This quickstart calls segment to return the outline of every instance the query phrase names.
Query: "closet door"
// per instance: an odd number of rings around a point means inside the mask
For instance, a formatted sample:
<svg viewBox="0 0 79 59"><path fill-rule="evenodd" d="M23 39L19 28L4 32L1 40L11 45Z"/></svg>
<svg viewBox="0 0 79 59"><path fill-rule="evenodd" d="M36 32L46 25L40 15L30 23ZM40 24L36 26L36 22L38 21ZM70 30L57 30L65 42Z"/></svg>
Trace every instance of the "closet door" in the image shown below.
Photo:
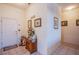
<svg viewBox="0 0 79 59"><path fill-rule="evenodd" d="M18 39L17 36L18 38L17 32L18 28L17 30L18 22L17 24L16 20L8 18L2 18L3 22L2 20L3 24L2 22L3 34L3 42L2 40L3 44L3 47L5 47L17 44L18 43Z"/></svg>

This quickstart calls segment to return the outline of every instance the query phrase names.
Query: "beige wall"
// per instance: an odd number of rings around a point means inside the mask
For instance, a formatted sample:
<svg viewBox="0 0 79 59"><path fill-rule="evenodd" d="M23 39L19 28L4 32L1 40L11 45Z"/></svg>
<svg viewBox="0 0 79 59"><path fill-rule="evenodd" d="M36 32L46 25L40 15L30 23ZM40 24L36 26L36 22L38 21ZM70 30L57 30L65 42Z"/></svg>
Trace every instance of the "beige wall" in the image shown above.
<svg viewBox="0 0 79 59"><path fill-rule="evenodd" d="M53 4L49 3L51 4L47 3L49 4L44 3L46 4L39 3L37 4L31 4L26 11L26 18L25 23L26 21L25 25L26 23L27 25L27 20L30 20L30 18L35 15L35 18L40 17L41 17L42 21L41 25L42 23L42 26L40 27L36 27L38 28L34 27L34 19L31 19L32 21L32 26L36 33L37 37L38 42L37 40L38 44L37 42L38 48L38 52L42 54L52 54L55 49L60 45L61 35L61 25L60 20L62 19L60 19L58 6L55 4ZM54 26L54 21L53 23L54 19L53 16L54 18L54 16L59 18L59 22L58 20L59 24L58 29L54 29L53 24ZM27 30L25 30L25 32L26 34L24 35L27 35L26 31L27 33ZM25 27L27 27L26 25Z"/></svg>
<svg viewBox="0 0 79 59"><path fill-rule="evenodd" d="M59 47L61 43L60 44L61 38L61 23L60 10L58 5L56 4L48 4L47 8L48 6L48 17L47 15L48 22L47 26L48 30L47 28L48 33L47 38L47 44L48 42L47 46L48 44L48 50L47 48L48 54L53 54L54 51ZM54 18L52 17L57 17L58 19L58 29L54 29Z"/></svg>
<svg viewBox="0 0 79 59"><path fill-rule="evenodd" d="M79 8L77 8L70 10L66 10L62 12L62 20L67 20L68 22L68 26L63 26L62 29L62 35L63 41L68 43L77 44L79 45L79 26L76 26L76 19L79 19Z"/></svg>
<svg viewBox="0 0 79 59"><path fill-rule="evenodd" d="M48 4L31 4L26 11L26 22L25 20L26 23L24 24L27 24L28 20L32 20L32 26L35 31L35 32L37 36L37 41L38 43L37 42L38 52L42 54L47 54L47 42L46 41L47 37L46 39L47 35L47 27L46 29L47 23L47 10L46 5ZM34 27L34 19L31 19L32 16L35 16L35 18L41 17L41 23L42 21L41 25L43 26L39 27ZM28 26L24 26L27 27L27 30L24 31L27 32L28 28ZM26 34L27 36L27 33Z"/></svg>

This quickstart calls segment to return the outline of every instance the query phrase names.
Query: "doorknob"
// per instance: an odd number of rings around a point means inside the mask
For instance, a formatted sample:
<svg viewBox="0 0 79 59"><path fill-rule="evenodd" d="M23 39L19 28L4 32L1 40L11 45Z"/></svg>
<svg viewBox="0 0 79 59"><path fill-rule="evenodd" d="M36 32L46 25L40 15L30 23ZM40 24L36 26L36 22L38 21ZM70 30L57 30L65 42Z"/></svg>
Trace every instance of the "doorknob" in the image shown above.
<svg viewBox="0 0 79 59"><path fill-rule="evenodd" d="M18 31L21 31L19 28Z"/></svg>

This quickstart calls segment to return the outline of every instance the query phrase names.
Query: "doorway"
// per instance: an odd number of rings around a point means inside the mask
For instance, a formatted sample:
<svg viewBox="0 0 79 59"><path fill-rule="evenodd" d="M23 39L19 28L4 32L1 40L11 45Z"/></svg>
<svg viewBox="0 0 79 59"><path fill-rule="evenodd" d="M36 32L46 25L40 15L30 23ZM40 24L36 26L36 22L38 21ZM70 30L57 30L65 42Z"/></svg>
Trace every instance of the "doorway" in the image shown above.
<svg viewBox="0 0 79 59"><path fill-rule="evenodd" d="M0 20L0 48L5 48L3 47L11 46L17 44L19 44L20 41L19 36L20 38L19 34L20 34L18 30L19 29L18 25L18 21L16 19L5 17L1 17Z"/></svg>

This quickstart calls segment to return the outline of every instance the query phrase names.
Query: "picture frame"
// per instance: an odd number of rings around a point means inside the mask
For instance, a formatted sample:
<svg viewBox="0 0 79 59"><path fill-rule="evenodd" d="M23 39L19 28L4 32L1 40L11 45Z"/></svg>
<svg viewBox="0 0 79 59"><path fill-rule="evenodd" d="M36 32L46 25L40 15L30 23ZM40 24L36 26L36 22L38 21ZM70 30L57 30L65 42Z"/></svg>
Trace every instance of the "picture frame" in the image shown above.
<svg viewBox="0 0 79 59"><path fill-rule="evenodd" d="M79 26L79 19L77 19L76 22L76 26Z"/></svg>
<svg viewBox="0 0 79 59"><path fill-rule="evenodd" d="M28 28L32 28L32 20L28 20Z"/></svg>
<svg viewBox="0 0 79 59"><path fill-rule="evenodd" d="M61 26L68 26L68 21L61 21Z"/></svg>
<svg viewBox="0 0 79 59"><path fill-rule="evenodd" d="M59 21L60 20L56 17L54 17L54 29L58 29Z"/></svg>
<svg viewBox="0 0 79 59"><path fill-rule="evenodd" d="M41 27L41 18L38 18L34 20L34 27Z"/></svg>

